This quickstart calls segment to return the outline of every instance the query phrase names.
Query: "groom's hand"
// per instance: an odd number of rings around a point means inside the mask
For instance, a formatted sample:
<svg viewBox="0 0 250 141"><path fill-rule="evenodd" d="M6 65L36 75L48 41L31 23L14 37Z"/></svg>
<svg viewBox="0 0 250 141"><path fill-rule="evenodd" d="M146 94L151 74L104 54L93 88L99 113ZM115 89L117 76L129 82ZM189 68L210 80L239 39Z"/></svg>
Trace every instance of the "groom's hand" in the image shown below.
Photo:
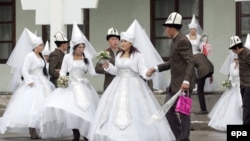
<svg viewBox="0 0 250 141"><path fill-rule="evenodd" d="M155 69L153 68L152 68L148 69L148 71L146 72L146 76L148 77L152 77L151 76L155 71Z"/></svg>

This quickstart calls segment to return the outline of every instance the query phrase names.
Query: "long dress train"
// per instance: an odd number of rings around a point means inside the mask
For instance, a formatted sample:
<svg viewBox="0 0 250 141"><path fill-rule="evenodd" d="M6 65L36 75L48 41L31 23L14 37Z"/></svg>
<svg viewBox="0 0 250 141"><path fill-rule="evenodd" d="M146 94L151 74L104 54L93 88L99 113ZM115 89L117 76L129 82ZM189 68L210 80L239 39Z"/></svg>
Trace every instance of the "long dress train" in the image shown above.
<svg viewBox="0 0 250 141"><path fill-rule="evenodd" d="M232 63L230 67L230 75L229 80L231 80L231 84L232 84L231 88L226 90L214 106L208 116L210 119L208 125L215 129L222 131L226 131L227 129L227 125L232 125L236 124L240 125L243 123L242 112L242 100L240 90L239 70L239 69L237 66L235 69L235 63Z"/></svg>

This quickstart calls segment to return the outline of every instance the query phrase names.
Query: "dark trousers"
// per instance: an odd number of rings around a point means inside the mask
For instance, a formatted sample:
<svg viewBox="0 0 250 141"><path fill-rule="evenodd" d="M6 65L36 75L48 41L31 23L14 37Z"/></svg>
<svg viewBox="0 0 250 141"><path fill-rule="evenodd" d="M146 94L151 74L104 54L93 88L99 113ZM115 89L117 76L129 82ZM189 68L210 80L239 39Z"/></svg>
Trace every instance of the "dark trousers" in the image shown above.
<svg viewBox="0 0 250 141"><path fill-rule="evenodd" d="M242 99L243 103L243 125L250 125L250 87L246 87L248 88L241 88Z"/></svg>
<svg viewBox="0 0 250 141"><path fill-rule="evenodd" d="M198 78L197 85L198 85L197 88L197 93L200 106L201 111L207 111L206 103L205 99L204 90L205 82L206 78L211 77L213 73L212 72L204 76L199 79Z"/></svg>
<svg viewBox="0 0 250 141"><path fill-rule="evenodd" d="M57 81L58 77L50 77L50 81L53 83L56 88L57 88Z"/></svg>
<svg viewBox="0 0 250 141"><path fill-rule="evenodd" d="M175 135L177 141L191 141L189 140L190 132L190 117L191 116L180 113L175 112L175 110L176 104L177 100L174 105L170 108L166 115L166 117L170 125L171 130L172 130L174 135ZM165 102L169 100L175 93L168 92L166 96ZM193 91L189 91L190 97Z"/></svg>

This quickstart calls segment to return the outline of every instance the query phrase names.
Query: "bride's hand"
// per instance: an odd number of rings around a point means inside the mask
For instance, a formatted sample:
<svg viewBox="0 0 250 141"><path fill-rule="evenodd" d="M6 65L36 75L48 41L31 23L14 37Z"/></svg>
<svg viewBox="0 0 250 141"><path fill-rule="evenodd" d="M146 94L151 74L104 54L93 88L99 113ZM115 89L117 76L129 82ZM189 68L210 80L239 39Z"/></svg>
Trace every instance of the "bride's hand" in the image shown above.
<svg viewBox="0 0 250 141"><path fill-rule="evenodd" d="M108 62L104 62L102 65L103 68L106 69L109 67L109 63Z"/></svg>
<svg viewBox="0 0 250 141"><path fill-rule="evenodd" d="M33 82L27 85L31 86L29 87L33 87L34 83Z"/></svg>

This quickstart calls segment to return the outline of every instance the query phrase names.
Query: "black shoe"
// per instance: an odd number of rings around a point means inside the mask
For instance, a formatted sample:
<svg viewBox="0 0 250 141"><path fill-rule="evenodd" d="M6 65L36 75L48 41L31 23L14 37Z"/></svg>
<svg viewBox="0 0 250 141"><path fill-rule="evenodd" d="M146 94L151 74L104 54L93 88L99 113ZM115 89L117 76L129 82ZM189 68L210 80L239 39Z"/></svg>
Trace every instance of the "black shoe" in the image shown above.
<svg viewBox="0 0 250 141"><path fill-rule="evenodd" d="M84 137L83 136L84 140L84 141L88 141L88 138Z"/></svg>
<svg viewBox="0 0 250 141"><path fill-rule="evenodd" d="M208 111L198 111L200 112L195 112L196 115L208 114Z"/></svg>
<svg viewBox="0 0 250 141"><path fill-rule="evenodd" d="M73 140L71 141L80 141L80 133L78 129L74 129L72 130L73 132Z"/></svg>

